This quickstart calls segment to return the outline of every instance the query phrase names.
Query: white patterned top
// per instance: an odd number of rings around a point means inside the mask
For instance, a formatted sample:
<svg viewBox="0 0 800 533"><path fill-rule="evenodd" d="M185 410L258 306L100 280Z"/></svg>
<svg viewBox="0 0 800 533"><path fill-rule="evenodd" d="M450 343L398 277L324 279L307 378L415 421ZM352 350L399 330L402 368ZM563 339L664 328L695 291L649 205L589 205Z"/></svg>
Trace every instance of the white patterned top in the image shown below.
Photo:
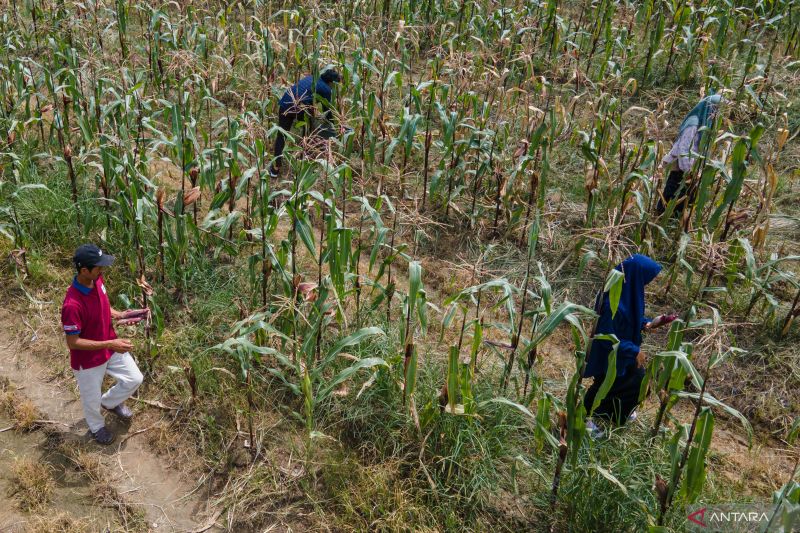
<svg viewBox="0 0 800 533"><path fill-rule="evenodd" d="M694 162L695 156L691 155L691 152L698 152L699 148L699 144L702 136L696 125L692 125L685 128L675 141L670 151L663 159L663 164L670 164L677 161L679 169L684 172L690 171Z"/></svg>

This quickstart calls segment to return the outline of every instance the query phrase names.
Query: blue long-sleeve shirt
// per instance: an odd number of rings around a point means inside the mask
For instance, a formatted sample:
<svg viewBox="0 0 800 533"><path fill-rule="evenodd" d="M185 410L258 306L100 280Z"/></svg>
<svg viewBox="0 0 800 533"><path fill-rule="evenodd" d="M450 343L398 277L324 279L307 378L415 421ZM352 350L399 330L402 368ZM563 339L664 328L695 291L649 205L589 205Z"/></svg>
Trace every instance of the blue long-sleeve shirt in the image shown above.
<svg viewBox="0 0 800 533"><path fill-rule="evenodd" d="M595 331L596 334L615 334L620 341L617 351L617 358L616 367L618 376L625 375L627 369L634 364L640 350L640 344L641 335L636 335L636 328L638 324L633 324L625 314L619 312L612 318L608 294L604 294L603 304ZM614 347L611 341L595 339L594 338L584 374L585 377L602 376L606 374L608 366L608 356Z"/></svg>
<svg viewBox="0 0 800 533"><path fill-rule="evenodd" d="M287 111L299 104L306 105L312 105L314 101L314 93L328 102L332 100L332 88L324 81L320 78L318 79L315 87L313 87L314 81L313 76L310 75L303 78L287 90L279 101L280 110L283 112Z"/></svg>
<svg viewBox="0 0 800 533"><path fill-rule="evenodd" d="M639 354L642 341L642 328L649 321L644 314L645 303L644 298L645 286L651 282L661 270L661 266L646 255L634 254L615 268L625 275L616 314L612 317L608 292L602 293L602 300L596 308L599 316L594 334L614 334L620 340L617 351L616 370L617 376L624 376L631 367L636 368L636 358ZM613 348L611 341L594 339L587 360L584 377L603 377L608 369L608 357Z"/></svg>

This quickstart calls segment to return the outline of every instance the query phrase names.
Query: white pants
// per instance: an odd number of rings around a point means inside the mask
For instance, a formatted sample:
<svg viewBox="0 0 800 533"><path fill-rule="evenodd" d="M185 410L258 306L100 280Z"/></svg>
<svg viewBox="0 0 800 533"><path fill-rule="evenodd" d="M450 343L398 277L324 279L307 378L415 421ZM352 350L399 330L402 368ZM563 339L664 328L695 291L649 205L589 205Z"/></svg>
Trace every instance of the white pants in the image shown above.
<svg viewBox="0 0 800 533"><path fill-rule="evenodd" d="M85 417L90 430L94 433L105 426L104 416L101 411L101 407L112 409L122 403L132 395L142 383L143 377L130 353L120 353L114 352L107 363L89 369L73 370L78 384ZM106 374L110 375L117 381L106 393L101 395L101 387Z"/></svg>

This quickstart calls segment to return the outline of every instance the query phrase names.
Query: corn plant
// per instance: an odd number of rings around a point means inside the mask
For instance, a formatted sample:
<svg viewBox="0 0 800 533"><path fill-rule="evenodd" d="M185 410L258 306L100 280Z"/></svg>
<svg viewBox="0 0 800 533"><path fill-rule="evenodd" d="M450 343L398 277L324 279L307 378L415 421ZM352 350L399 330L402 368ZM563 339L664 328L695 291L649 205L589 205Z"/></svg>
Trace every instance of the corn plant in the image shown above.
<svg viewBox="0 0 800 533"><path fill-rule="evenodd" d="M235 324L230 338L211 349L224 351L234 357L241 369L242 377L245 382L254 365L272 365L267 367L268 373L281 381L302 403L302 411L295 411L296 416L304 422L310 435L314 430L314 410L329 399L335 390L362 369L388 366L384 360L378 357L360 358L342 353L346 348L355 347L369 337L384 335L380 328L363 328L346 337L340 339L325 349L320 358L316 358L316 331L325 327L325 321L330 319L326 312L332 304L327 301L327 291L322 287L319 296L311 305L323 311L311 316L301 335L296 336L303 341L291 339L269 324L270 317L264 313L257 313ZM273 337L284 347L280 351L265 344ZM339 363L341 359L349 360L353 363L343 368Z"/></svg>
<svg viewBox="0 0 800 533"><path fill-rule="evenodd" d="M403 403L407 404L412 415L416 418L416 409L414 401L414 392L416 387L418 368L418 359L417 348L414 341L415 322L418 322L423 331L427 328L426 295L422 285L422 269L419 262L413 261L409 263L409 287L408 292L404 299L404 320L400 332L403 339L404 361L404 372Z"/></svg>
<svg viewBox="0 0 800 533"><path fill-rule="evenodd" d="M797 455L787 483L773 494L773 502L777 505L764 529L767 532L775 521L779 519L784 531L791 531L794 526L800 519L800 484L795 479L800 467L800 455ZM800 418L795 420L787 435L786 442L794 448L795 455L797 451L796 446L797 439L800 434Z"/></svg>
<svg viewBox="0 0 800 533"><path fill-rule="evenodd" d="M650 366L660 367L662 362L672 359L681 365L681 370L675 375L675 367L663 366L666 376L672 383L664 386L660 393L666 396L673 394L678 397L692 400L696 405L690 424L678 424L675 432L669 442L668 447L670 458L670 479L655 483L659 504L657 525L663 525L665 516L672 505L675 497L679 492L684 502L693 503L700 496L706 476L706 457L710 448L714 424L714 415L711 407L717 407L738 419L747 433L748 441L752 442L753 429L742 414L710 395L707 390L710 372L730 355L739 351L734 348L723 351L719 351L709 356L702 375L698 373L682 351L664 352ZM677 380L682 376L690 376L695 385L699 385L699 393L674 390L683 386ZM721 326L718 313L712 309L713 318L702 323L716 330ZM671 400L662 398L662 408ZM678 335L671 335L671 340L679 341Z"/></svg>
<svg viewBox="0 0 800 533"><path fill-rule="evenodd" d="M646 447L665 447L669 459L656 483L658 510L639 509L664 524L675 502L696 502L703 486L719 408L738 416L711 396L708 381L731 352L708 354L709 339L734 345L721 317L775 325L786 336L800 312L800 287L790 240L778 244L769 223L795 191L790 178L797 91L790 83L800 47L800 21L796 2L663 1L489 2L485 0L352 2L323 16L306 1L289 6L269 1L224 5L157 5L139 0L79 3L11 0L0 20L0 231L10 253L20 283L37 283L35 256L74 245L75 235L112 242L138 297L154 309L154 330L146 332L148 364L157 365L158 336L201 292L192 281L224 272L244 288L232 303L228 340L209 330L213 351L238 367L236 399L247 412L250 444L256 446L258 389L278 383L289 393L289 406L309 434L317 437L320 418L362 369L384 377L380 400L397 407L387 415L417 429L420 471L455 430L459 438L447 461L466 450L462 437L481 444L479 456L492 454L487 438L509 453L517 436L532 442L513 462L541 472L542 453L555 452L551 502L574 497L559 486L593 470L618 487L626 487L584 450L585 420L614 384L609 372L594 405L584 409L583 365L594 338L584 326L594 314L570 301L594 273L616 312L623 277L609 266L633 249L665 263L664 295L682 301L682 314L647 368L642 394L654 393L659 404ZM287 134L285 177L270 176L271 145L278 130L277 102L286 86L310 73L316 82L324 64L335 63L345 79L335 89L340 138L318 142L307 135ZM676 221L677 201L653 216L666 144L690 102L713 91L725 95L725 110L702 134L693 169L686 176L688 204ZM574 349L563 395L538 371L544 344L566 320L572 327ZM450 517L484 516L483 488L450 485L460 479L449 466L446 478L429 479L434 499L442 488L468 497L473 513L447 507L460 498L438 499ZM29 213L40 195L64 194L68 209L45 212L45 220L72 221L70 237L56 243ZM469 282L423 274L422 264L469 256ZM774 521L795 519L796 472L777 495ZM487 436L511 425L489 423L502 407L517 411L524 423L498 438ZM658 439L679 402L693 402L693 418ZM384 338L375 321L397 324L397 333ZM395 358L371 357L377 338ZM426 326L441 322L438 344ZM495 253L518 263L496 267ZM492 473L502 484L504 467Z"/></svg>

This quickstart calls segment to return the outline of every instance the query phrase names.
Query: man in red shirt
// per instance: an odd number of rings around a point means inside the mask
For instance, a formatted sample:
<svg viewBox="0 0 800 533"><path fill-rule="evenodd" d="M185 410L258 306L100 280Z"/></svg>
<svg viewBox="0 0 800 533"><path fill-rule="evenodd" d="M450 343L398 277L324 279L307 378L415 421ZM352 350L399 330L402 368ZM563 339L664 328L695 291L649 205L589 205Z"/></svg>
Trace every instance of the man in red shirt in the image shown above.
<svg viewBox="0 0 800 533"><path fill-rule="evenodd" d="M131 341L117 337L111 320L123 320L140 315L148 310L132 310L121 312L111 308L102 276L104 268L114 263L114 257L103 253L100 248L92 244L84 244L77 249L73 258L77 272L68 290L62 307L61 320L70 354L70 362L78 383L85 417L91 433L98 443L109 444L114 440L114 435L106 428L101 408L112 411L124 420L130 420L133 413L123 404L137 389L144 379L129 351L132 347ZM117 381L105 394L101 394L102 381L107 373Z"/></svg>

